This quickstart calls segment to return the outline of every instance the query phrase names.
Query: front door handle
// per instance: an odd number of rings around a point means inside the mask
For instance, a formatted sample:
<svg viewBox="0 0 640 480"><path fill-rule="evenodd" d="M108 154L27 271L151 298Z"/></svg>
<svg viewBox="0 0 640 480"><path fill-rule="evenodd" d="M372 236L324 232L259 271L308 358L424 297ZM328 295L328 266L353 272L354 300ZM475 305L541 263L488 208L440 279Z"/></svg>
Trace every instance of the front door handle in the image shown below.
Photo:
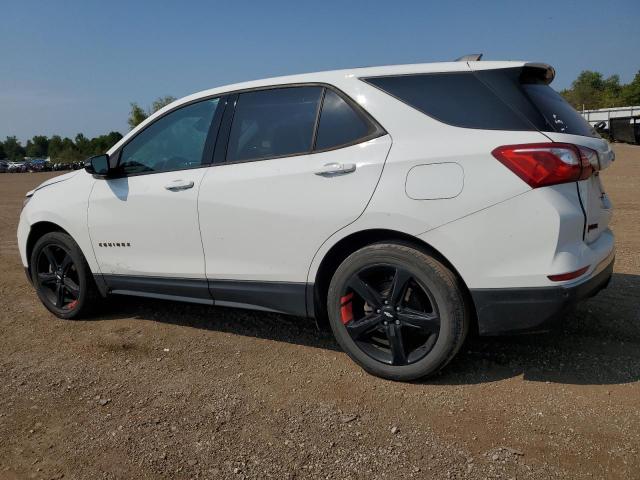
<svg viewBox="0 0 640 480"><path fill-rule="evenodd" d="M354 172L356 169L356 164L350 163L345 164L335 163L328 163L323 166L320 170L316 171L316 175L327 176L332 176L346 174Z"/></svg>
<svg viewBox="0 0 640 480"><path fill-rule="evenodd" d="M172 191L180 191L189 189L193 187L194 186L194 182L180 179L173 181L166 185L165 184L165 189Z"/></svg>

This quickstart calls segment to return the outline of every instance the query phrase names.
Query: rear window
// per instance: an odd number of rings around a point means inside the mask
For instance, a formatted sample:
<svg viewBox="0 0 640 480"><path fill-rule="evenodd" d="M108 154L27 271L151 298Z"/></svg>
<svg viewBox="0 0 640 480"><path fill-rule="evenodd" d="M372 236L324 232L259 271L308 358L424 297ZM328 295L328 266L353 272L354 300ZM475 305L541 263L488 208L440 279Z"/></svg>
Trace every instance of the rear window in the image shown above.
<svg viewBox="0 0 640 480"><path fill-rule="evenodd" d="M522 79L522 67L474 72L455 72L374 77L363 79L425 114L450 125L467 128L523 131L534 130L590 136L598 136L589 125L562 97L546 84L535 82L529 74L525 80Z"/></svg>
<svg viewBox="0 0 640 480"><path fill-rule="evenodd" d="M548 131L555 131L559 133L563 133L595 137L599 136L588 122L569 104L554 90L550 86L541 84L524 84L522 87L525 93L544 116L553 129Z"/></svg>

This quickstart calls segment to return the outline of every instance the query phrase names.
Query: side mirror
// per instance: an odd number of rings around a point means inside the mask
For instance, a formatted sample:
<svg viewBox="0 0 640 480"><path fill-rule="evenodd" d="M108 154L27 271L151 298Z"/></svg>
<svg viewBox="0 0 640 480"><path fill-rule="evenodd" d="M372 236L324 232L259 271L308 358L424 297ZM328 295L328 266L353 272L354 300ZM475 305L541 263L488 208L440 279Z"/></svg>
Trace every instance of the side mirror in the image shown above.
<svg viewBox="0 0 640 480"><path fill-rule="evenodd" d="M109 157L106 153L102 155L94 156L86 160L84 168L90 174L102 177L106 177L109 172Z"/></svg>

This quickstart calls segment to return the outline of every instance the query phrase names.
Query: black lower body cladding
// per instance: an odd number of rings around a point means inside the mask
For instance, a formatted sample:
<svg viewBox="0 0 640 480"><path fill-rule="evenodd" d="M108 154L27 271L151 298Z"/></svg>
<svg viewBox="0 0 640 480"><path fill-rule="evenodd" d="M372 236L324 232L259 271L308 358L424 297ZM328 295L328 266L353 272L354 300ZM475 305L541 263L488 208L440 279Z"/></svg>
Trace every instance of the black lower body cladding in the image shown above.
<svg viewBox="0 0 640 480"><path fill-rule="evenodd" d="M567 287L514 288L498 289L471 289L471 295L477 311L479 333L483 335L495 335L515 333L523 333L547 330L571 307L581 300L594 296L608 285L612 275L614 262L612 257L605 268L596 275L575 286Z"/></svg>

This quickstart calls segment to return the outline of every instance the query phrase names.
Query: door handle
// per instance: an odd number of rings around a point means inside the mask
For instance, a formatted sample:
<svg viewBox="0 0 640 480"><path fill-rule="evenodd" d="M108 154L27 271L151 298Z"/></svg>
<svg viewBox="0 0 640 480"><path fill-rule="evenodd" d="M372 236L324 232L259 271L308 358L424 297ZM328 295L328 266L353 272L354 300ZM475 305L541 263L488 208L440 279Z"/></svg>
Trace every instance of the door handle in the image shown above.
<svg viewBox="0 0 640 480"><path fill-rule="evenodd" d="M180 179L173 181L166 185L165 184L165 189L172 191L180 191L189 189L193 187L194 186L194 182Z"/></svg>
<svg viewBox="0 0 640 480"><path fill-rule="evenodd" d="M345 164L335 163L328 163L314 173L317 175L324 176L330 176L341 175L351 173L356 170L356 164L350 163Z"/></svg>

